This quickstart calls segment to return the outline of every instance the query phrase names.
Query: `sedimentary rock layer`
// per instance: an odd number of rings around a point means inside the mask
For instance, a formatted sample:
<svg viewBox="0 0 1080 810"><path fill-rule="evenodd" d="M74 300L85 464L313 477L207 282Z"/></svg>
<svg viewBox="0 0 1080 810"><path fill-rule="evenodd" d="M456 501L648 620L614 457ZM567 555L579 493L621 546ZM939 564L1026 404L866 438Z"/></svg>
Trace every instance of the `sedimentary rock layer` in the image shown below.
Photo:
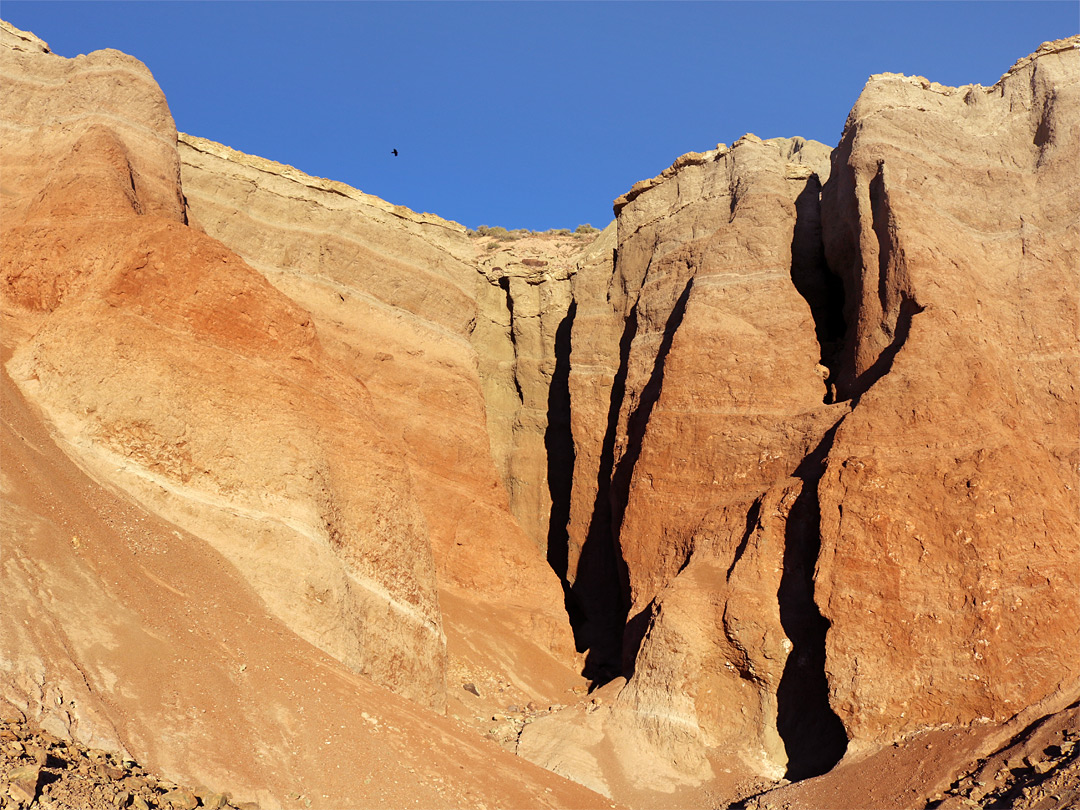
<svg viewBox="0 0 1080 810"><path fill-rule="evenodd" d="M416 505L402 450L377 424L368 391L329 360L306 311L280 293L226 247L185 225L173 123L160 91L141 63L121 54L103 51L70 61L47 53L4 49L3 71L18 100L5 110L4 154L16 166L52 168L42 177L29 168L6 179L3 280L5 310L34 332L15 349L9 369L26 394L49 415L69 450L96 476L120 486L164 516L203 536L241 570L270 608L298 634L375 680L438 708L444 701L445 647L427 527ZM105 82L87 95L86 83Z"/></svg>
<svg viewBox="0 0 1080 810"><path fill-rule="evenodd" d="M732 148L690 154L617 200L617 259L612 277L582 271L576 278L571 386L578 464L569 523L569 546L598 674L616 672L619 631L627 682L609 708L586 717L560 767L593 780L601 740L630 737L680 765L661 782L671 786L715 777L714 763L738 761L758 776L799 778L825 771L840 759L939 725L1005 721L1024 707L1068 699L1077 689L1078 661L1069 638L1078 622L1077 337L1078 200L1071 188L1080 152L1076 39L1046 45L991 87L946 88L914 77L872 77L831 156L822 145L743 138ZM523 751L547 760L545 734L560 734L553 719L530 730ZM623 779L640 787L649 780L631 768Z"/></svg>
<svg viewBox="0 0 1080 810"><path fill-rule="evenodd" d="M522 756L627 804L693 803L772 782L822 774L840 761L853 774L892 742L968 727L965 757L1080 697L1080 518L1078 299L1080 295L1080 38L1047 44L990 87L951 88L891 73L870 78L834 150L809 140L754 138L684 157L615 201L616 223L592 241L570 235L486 236L210 141L177 134L162 93L140 62L111 50L63 60L34 37L4 25L0 293L3 333L4 552L3 699L57 732L127 752L186 779L280 792L317 765L311 784L339 804L479 801L484 782L456 772L451 751L498 770L497 801L571 803L597 800L466 738L436 713L484 723L510 699L538 699L507 741ZM424 788L379 794L330 772L323 747L341 744L349 771L395 781L428 759L442 764ZM572 664L599 688L582 703L559 710L578 682Z"/></svg>
<svg viewBox="0 0 1080 810"><path fill-rule="evenodd" d="M1080 55L1077 38L1047 45L1015 66L993 87L948 88L915 78L888 74L871 78L849 117L823 196L824 234L829 266L844 279L849 332L838 377L839 394L857 404L836 433L820 488L822 543L815 597L831 625L826 645L831 701L853 740L879 743L927 726L1003 720L1060 689L1075 688L1080 672L1074 641L1080 617L1080 488L1078 478L1077 310L1080 264L1080 199L1074 191L1080 153Z"/></svg>
<svg viewBox="0 0 1080 810"><path fill-rule="evenodd" d="M492 457L495 443L484 428L500 396L487 360L476 350L520 346L527 332L518 324L516 341L511 339L509 317L497 343L483 328L507 312L507 292L478 270L479 248L460 225L391 205L344 185L306 175L297 170L186 135L179 136L185 194L195 222L249 261L278 289L312 313L313 322L336 366L362 382L371 397L374 420L402 446L416 499L427 525L439 584L473 600L494 600L517 608L520 645L538 647L570 663L574 654L558 581L546 563L544 551L518 524ZM506 449L507 464L545 463L542 446ZM545 503L518 505L524 515L547 511ZM482 627L449 627L465 636L484 632ZM546 399L546 386L530 385L522 389ZM520 348L512 357L511 367L524 364ZM524 321L526 301L514 309ZM543 346L539 329L532 342Z"/></svg>
<svg viewBox="0 0 1080 810"><path fill-rule="evenodd" d="M828 147L799 139L766 141L748 135L730 148L683 157L671 170L619 199L617 261L605 285L597 271L575 277L575 292L583 298L572 336L571 390L611 396L604 414L586 406L594 430L574 434L580 457L591 461L570 516L571 548L580 549L576 585L593 626L594 655L616 668L620 635L630 679L605 721L592 719L668 760L676 749L678 765L661 782L700 781L713 775L707 754L721 750L760 774L783 775L788 758L777 728L777 695L791 648L788 612L813 607L808 593L798 593L797 550L806 544L792 527L810 522L801 466L848 406L829 404L820 332L832 328L814 293L829 286L820 250L818 194L828 171ZM596 595L604 586L609 601L606 615ZM645 786L651 780L641 773L630 780ZM585 478L600 475L599 489Z"/></svg>

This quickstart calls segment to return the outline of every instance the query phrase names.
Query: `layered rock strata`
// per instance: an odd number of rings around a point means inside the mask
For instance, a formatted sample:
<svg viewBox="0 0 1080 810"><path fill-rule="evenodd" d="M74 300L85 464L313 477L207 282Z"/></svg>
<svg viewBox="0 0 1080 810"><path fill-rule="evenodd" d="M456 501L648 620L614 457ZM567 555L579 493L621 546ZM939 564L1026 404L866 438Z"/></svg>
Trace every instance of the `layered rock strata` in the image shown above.
<svg viewBox="0 0 1080 810"><path fill-rule="evenodd" d="M598 457L596 486L576 478L569 527L571 553L581 553L576 585L590 572L598 657L614 672L620 638L627 683L604 709L580 719L585 729L553 760L546 739L563 733L556 719L535 724L522 738L521 751L619 795L616 784L663 789L715 778L717 761L741 760L747 773L800 779L930 727L1006 721L1023 707L1067 701L1078 688L1078 659L1072 651L1078 609L1077 392L1078 200L1070 185L1078 167L1077 41L1046 44L991 87L946 88L917 78L887 75L870 79L832 156L822 145L743 138L732 148L690 154L616 201L618 242L613 276L580 274L570 382L610 397L603 445L594 429L603 422L593 402L574 421L593 426L574 436L580 459ZM601 745L635 736L661 758L674 753L677 772L654 781L632 768L596 781Z"/></svg>
<svg viewBox="0 0 1080 810"><path fill-rule="evenodd" d="M183 134L180 143L185 194L196 222L247 259L279 289L309 310L338 365L363 382L373 398L379 422L401 442L429 532L441 587L467 591L471 597L510 601L521 609L522 637L569 659L572 649L558 586L542 555L516 522L494 463L484 419L492 407L480 382L486 359L477 355L477 331L490 320L484 296L496 290L496 311L505 309L505 293L477 271L478 248L460 225L386 203L340 183L313 178L297 170Z"/></svg>
<svg viewBox="0 0 1080 810"><path fill-rule="evenodd" d="M1045 45L989 87L950 88L891 73L870 78L837 146L752 136L683 158L615 201L616 222L591 243L552 234L501 242L279 164L176 132L164 98L143 65L115 51L62 60L33 36L2 26L2 288L5 452L3 698L53 731L133 753L183 777L281 792L335 740L374 755L351 763L377 782L404 777L404 762L490 761L525 792L499 788L503 804L555 785L550 803L586 804L596 797L477 748L429 709L485 720L503 697L538 697L552 708L515 727L519 755L627 804L696 804L786 778L870 768L886 745L966 728L965 757L1080 697L1080 661L1073 649L1080 612L1080 401L1077 396L1080 200L1073 189L1080 152L1080 37ZM343 803L398 800L323 772L314 782ZM435 804L472 802L484 788L457 773L445 786L417 793ZM571 624L594 695L562 711L556 698L574 684ZM386 744L410 732L439 731L417 749ZM260 706L218 732L230 704ZM370 730L336 723L365 711ZM238 737L258 741L231 765ZM166 685L153 661L185 675Z"/></svg>
<svg viewBox="0 0 1080 810"><path fill-rule="evenodd" d="M808 521L804 460L848 407L829 404L816 317L826 332L835 326L800 291L828 288L820 257L819 190L828 173L828 147L799 139L766 141L748 135L730 148L685 156L662 176L638 185L619 201L617 260L605 286L584 272L574 279L590 339L573 340L572 382L610 399L605 414L593 412L593 432L574 433L582 458L595 459L586 475L601 477L571 513L571 547L583 548L576 585L605 586L622 611L593 615L599 645L614 630L597 657L617 655L619 639L634 674L608 711L587 720L667 759L676 750L678 765L663 774L627 772L623 778L645 790L711 778L710 752L745 761L746 771L781 776L788 757L778 731L777 695L792 646L786 621L813 603L797 582L807 563L796 558L809 540L792 528Z"/></svg>
<svg viewBox="0 0 1080 810"><path fill-rule="evenodd" d="M838 376L839 394L857 404L836 433L820 487L822 550L816 577L816 599L831 626L826 645L831 702L856 743L881 743L929 726L1005 720L1058 690L1076 689L1080 672L1074 641L1080 618L1080 514L1077 321L1080 257L1080 200L1075 191L1080 140L1080 38L1047 45L1012 68L994 87L945 88L922 79L888 74L871 78L849 117L823 197L824 235L829 266L844 279L849 331Z"/></svg>
<svg viewBox="0 0 1080 810"><path fill-rule="evenodd" d="M371 678L437 708L444 704L445 646L427 526L416 503L402 448L379 427L368 390L327 355L308 312L286 297L223 245L186 225L175 130L164 98L141 62L108 50L69 60L41 51L8 48L2 53L8 101L5 107L4 162L16 170L5 175L3 287L5 311L32 332L16 349L8 368L27 396L48 414L66 448L97 478L119 486L158 513L203 537L242 571L273 612L302 637Z"/></svg>

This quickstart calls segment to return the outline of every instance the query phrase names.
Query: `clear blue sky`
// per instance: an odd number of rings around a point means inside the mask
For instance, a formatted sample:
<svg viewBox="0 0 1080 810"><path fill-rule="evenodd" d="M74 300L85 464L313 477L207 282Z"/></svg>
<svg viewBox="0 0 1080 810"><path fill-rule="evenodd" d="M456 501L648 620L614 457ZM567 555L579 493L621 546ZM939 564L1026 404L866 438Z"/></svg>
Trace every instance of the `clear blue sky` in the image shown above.
<svg viewBox="0 0 1080 810"><path fill-rule="evenodd" d="M732 142L747 131L765 137L800 135L836 145L845 119L869 74L887 71L917 74L945 84L994 83L1013 62L1048 40L1076 34L1080 25L1076 1L1039 2L34 2L3 0L0 16L47 41L54 52L68 57L111 46L146 62L164 91L179 129L349 184L390 201L476 227L481 224L543 229L610 222L612 200L639 180L657 174L681 154Z"/></svg>

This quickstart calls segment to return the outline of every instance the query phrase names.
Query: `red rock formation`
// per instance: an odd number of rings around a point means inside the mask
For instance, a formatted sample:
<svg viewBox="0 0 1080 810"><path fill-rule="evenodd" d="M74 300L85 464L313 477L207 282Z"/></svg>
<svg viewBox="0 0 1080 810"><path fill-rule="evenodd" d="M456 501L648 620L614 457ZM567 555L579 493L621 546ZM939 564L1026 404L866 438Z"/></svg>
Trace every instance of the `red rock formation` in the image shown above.
<svg viewBox="0 0 1080 810"><path fill-rule="evenodd" d="M315 328L335 366L362 382L371 398L372 418L403 450L413 494L427 526L440 592L466 602L486 602L515 627L499 644L515 651L508 657L521 662L521 678L537 697L554 698L549 686L528 675L543 670L536 657L572 664L574 652L558 580L545 561L544 552L515 520L495 465L485 419L499 390L482 377L487 368L477 352L493 348L479 323L491 321L490 304L505 311L506 293L477 269L478 247L460 225L385 202L343 184L308 176L293 168L181 134L180 150L185 193L194 220L257 268L274 287L310 311ZM471 610L450 610L443 617L452 655L491 631ZM465 677L462 662L451 660L452 679L457 687ZM491 656L485 666L494 670L506 669L501 656ZM547 398L536 385L526 388L533 398ZM539 464L544 463L541 429Z"/></svg>
<svg viewBox="0 0 1080 810"><path fill-rule="evenodd" d="M57 731L134 753L181 777L279 794L327 762L321 746L337 740L369 779L406 779L405 763L438 762L439 789L377 793L327 772L310 781L337 803L466 803L487 783L455 771L451 751L494 766L498 802L513 804L552 784L554 804L596 799L484 749L427 709L483 720L506 698L556 701L574 682L561 579L589 676L608 684L585 701L519 727L518 754L630 804L694 804L828 771L847 750L842 773L865 774L887 743L969 733L952 758L969 758L1080 696L1080 524L1077 316L1080 202L1073 190L1080 151L1080 38L1046 45L991 87L949 88L894 74L870 79L835 151L803 139L743 140L686 157L616 201L617 223L584 251L536 237L506 249L472 239L459 226L195 137L178 139L163 96L142 64L115 51L62 60L31 36L0 26L5 93L0 308L4 320L5 598L2 698ZM337 722L366 710L372 731ZM258 741L233 766L237 738ZM388 745L387 729L424 744ZM933 785L960 766L940 761ZM907 744L894 761L925 756Z"/></svg>
<svg viewBox="0 0 1080 810"><path fill-rule="evenodd" d="M402 314L417 299L436 325L407 323L394 335L406 353L446 368L437 391L412 386L411 408L456 411L436 438L418 415L403 422L386 417L386 389L357 377L373 368L349 360L348 324L313 315L220 242L188 224L173 122L160 91L140 62L112 51L63 60L32 36L3 25L0 58L5 81L3 239L5 551L2 696L5 707L33 717L58 734L99 742L188 781L215 784L274 806L290 790L339 806L423 804L461 806L480 799L517 807L545 793L552 803L594 807L597 798L475 739L430 711L446 705L447 649L437 580L444 586L450 623L468 640L451 639L458 665L509 667L517 687L540 698L564 688L569 672L550 655L570 648L557 578L513 522L491 469L475 355L462 335L469 314L442 289L400 284ZM490 558L445 548L478 541L506 567L494 571ZM424 344L410 329L438 335ZM434 470L447 484L424 480Z"/></svg>
<svg viewBox="0 0 1080 810"><path fill-rule="evenodd" d="M823 149L804 166L784 165L796 151L786 144L745 139L732 149L688 156L618 200L618 260L607 287L597 273L574 280L581 302L572 342L586 369L602 368L592 387L611 398L608 445L598 452L595 432L574 437L600 482L574 494L570 544L583 548L576 585L607 579L606 601L628 612L623 655L634 656L633 675L608 710L585 717L559 767L607 790L666 789L715 777L718 760L763 776L800 778L829 769L848 747L853 760L876 746L937 726L1008 720L1024 707L1066 701L1078 690L1074 637L1080 599L1077 482L1077 196L1071 191L1078 155L1077 50L1072 41L1047 45L992 87L947 88L895 75L873 78L852 114L820 200ZM657 782L631 767L596 783L600 741L618 737L680 764ZM532 727L522 744L539 761L551 760L545 736L563 733L555 720ZM594 428L602 422L593 402L574 421ZM587 553L610 543L606 568ZM593 653L611 656L598 628Z"/></svg>
<svg viewBox="0 0 1080 810"><path fill-rule="evenodd" d="M1076 38L1046 46L1017 64L993 87L946 88L915 77L873 76L849 117L822 202L829 265L844 279L850 332L838 380L840 393L856 405L836 433L820 488L822 541L815 597L832 626L826 640L831 701L855 742L881 743L926 727L1003 720L1060 689L1077 689L1080 667L1074 643L1080 619L1080 512L1077 325L1080 202L1074 189L1080 151L1080 58Z"/></svg>
<svg viewBox="0 0 1080 810"><path fill-rule="evenodd" d="M828 404L814 311L801 292L826 285L812 245L820 243L816 201L829 150L801 140L762 141L749 135L731 148L683 157L670 170L617 201L619 237L615 269L604 302L598 294L598 273L574 280L589 321L575 321L593 332L575 344L574 360L591 353L612 376L588 375L573 382L611 391L614 400L605 425L593 409L593 422L608 430L608 446L599 449L588 432L576 442L591 463L587 474L609 476L608 493L574 502L593 509L576 586L598 579L603 532L613 531L619 542L605 572L612 579L623 565L623 612L630 609L624 649L635 672L602 725L637 740L638 746L679 764L663 778L630 772L625 777L640 789L698 783L714 775L707 756L723 750L726 766L743 759L745 772L782 776L788 759L777 728L777 695L792 645L791 614L813 604L791 579L796 564L791 534L807 520L800 466L847 406ZM586 598L598 646L613 621ZM579 511L570 516L574 535L580 538L584 523ZM618 584L609 580L609 598L619 599Z"/></svg>
<svg viewBox="0 0 1080 810"><path fill-rule="evenodd" d="M66 445L93 474L128 491L157 512L200 534L243 571L257 592L295 632L375 680L435 707L444 705L445 647L427 528L414 502L401 449L380 431L365 387L332 365L307 314L219 243L185 225L172 125L164 99L142 64L121 54L100 52L74 60L6 49L4 70L21 101L10 112L4 152L17 166L53 166L48 176L36 178L31 169L5 181L13 192L5 209L2 277L7 315L34 331L16 350L8 369L26 393L49 415ZM42 80L55 85L40 105ZM125 107L129 95L151 100ZM87 94L86 82L105 81Z"/></svg>

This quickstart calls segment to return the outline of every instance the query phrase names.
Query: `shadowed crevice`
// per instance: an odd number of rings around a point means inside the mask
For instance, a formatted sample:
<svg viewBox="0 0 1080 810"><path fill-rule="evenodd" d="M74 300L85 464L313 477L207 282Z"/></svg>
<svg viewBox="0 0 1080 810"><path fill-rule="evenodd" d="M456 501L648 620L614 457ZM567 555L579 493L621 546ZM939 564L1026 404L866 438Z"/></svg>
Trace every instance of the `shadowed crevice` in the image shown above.
<svg viewBox="0 0 1080 810"><path fill-rule="evenodd" d="M572 431L569 381L572 331L577 309L577 302L572 302L556 330L554 345L555 363L548 391L547 423L544 439L547 461L547 478L551 503L547 541L547 562L559 578L564 590L565 605L575 637L584 618L581 608L568 583L569 536L568 531L572 487L576 456Z"/></svg>
<svg viewBox="0 0 1080 810"><path fill-rule="evenodd" d="M796 200L796 217L791 248L791 279L796 290L809 306L814 323L816 336L820 349L819 363L828 369L824 402L830 405L835 399L835 386L848 325L844 315L845 298L843 281L828 268L823 241L820 200L822 186L814 174Z"/></svg>
<svg viewBox="0 0 1080 810"><path fill-rule="evenodd" d="M829 704L828 682L825 671L825 642L830 623L822 615L814 599L814 572L821 546L818 484L841 419L826 434L815 450L802 461L794 474L804 483L787 519L782 579L777 594L781 624L792 645L777 691L777 730L784 742L788 757L787 779L797 781L826 773L844 756L848 741L844 726Z"/></svg>
<svg viewBox="0 0 1080 810"><path fill-rule="evenodd" d="M726 574L726 579L730 581L733 571L740 560L748 544L750 538L759 523L761 506L761 498L757 498L748 510L743 535L734 553L733 557Z"/></svg>
<svg viewBox="0 0 1080 810"><path fill-rule="evenodd" d="M924 308L910 295L903 293L892 341L880 354L874 363L855 379L852 388L851 397L856 405L861 396L879 380L891 371L895 358L908 338L914 316L922 312Z"/></svg>
<svg viewBox="0 0 1080 810"><path fill-rule="evenodd" d="M888 286L890 258L894 252L892 235L893 227L892 217L884 175L884 161L879 159L876 172L868 186L872 229L876 237L878 246L877 256L878 264L878 298L882 313L889 312L889 299Z"/></svg>
<svg viewBox="0 0 1080 810"><path fill-rule="evenodd" d="M511 290L509 277L504 276L498 279L498 285L504 291L506 300L506 305L509 322L508 330L511 343L513 347L513 354L515 358L513 373L513 381L515 388L519 403L524 403L524 398L517 372L517 363L516 359L518 355L517 338L514 327L514 303Z"/></svg>
<svg viewBox="0 0 1080 810"><path fill-rule="evenodd" d="M576 604L580 606L584 620L573 628L578 652L587 651L583 675L599 686L620 675L623 628L629 608L628 578L617 537L612 528L610 496L615 444L620 410L624 396L631 344L637 332L636 306L625 323L619 346L620 363L612 383L607 420L597 476L596 492L587 536L583 544L571 593Z"/></svg>

